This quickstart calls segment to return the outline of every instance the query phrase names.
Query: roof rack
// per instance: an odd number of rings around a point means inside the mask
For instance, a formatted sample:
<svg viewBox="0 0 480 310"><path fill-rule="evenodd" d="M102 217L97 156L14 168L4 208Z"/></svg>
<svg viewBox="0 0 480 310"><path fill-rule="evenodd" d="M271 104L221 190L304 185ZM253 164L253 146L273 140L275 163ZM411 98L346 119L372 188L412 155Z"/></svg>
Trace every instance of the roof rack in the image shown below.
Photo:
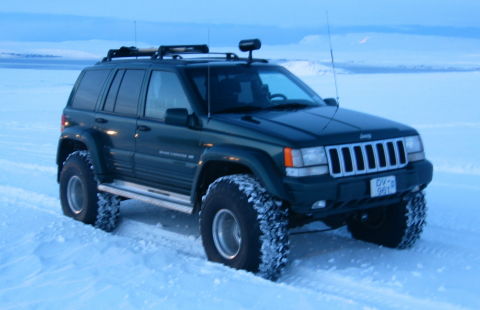
<svg viewBox="0 0 480 310"><path fill-rule="evenodd" d="M133 46L129 47L123 46L118 49L109 49L107 56L102 59L102 62L110 61L114 58L137 57L143 57L147 56L153 59L163 59L164 56L168 55L177 56L181 54L205 54L209 53L209 47L206 45L173 45L169 46L160 46L158 49L154 48L139 49L139 48ZM176 58L182 58L180 57L173 57Z"/></svg>
<svg viewBox="0 0 480 310"><path fill-rule="evenodd" d="M221 55L225 55L225 60L237 61L245 59L239 57L234 53L230 52L222 53L214 52L210 52L208 45L203 44L201 45L163 45L158 48L144 48L140 49L133 46L129 47L123 46L118 49L110 49L107 54L107 56L102 59L102 62L106 62L110 61L114 58L139 57L151 57L151 59L164 59L164 56L170 56L174 59L182 59L182 54L198 54ZM249 63L253 61L262 62L268 62L267 60L261 59L252 59L251 52L252 50L260 48L261 44L259 40L255 39L256 40L246 40L241 41L240 48L243 51L249 51L249 57L247 61ZM255 46L250 47L250 41L254 43Z"/></svg>

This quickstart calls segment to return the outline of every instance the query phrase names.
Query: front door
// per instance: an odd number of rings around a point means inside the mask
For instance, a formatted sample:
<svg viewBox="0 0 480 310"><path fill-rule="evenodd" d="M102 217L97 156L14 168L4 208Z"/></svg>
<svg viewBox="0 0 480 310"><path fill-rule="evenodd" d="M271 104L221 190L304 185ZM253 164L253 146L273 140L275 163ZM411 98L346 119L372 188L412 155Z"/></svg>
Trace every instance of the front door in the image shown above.
<svg viewBox="0 0 480 310"><path fill-rule="evenodd" d="M199 158L202 150L199 144L201 131L182 126L169 125L165 123L165 111L170 108L185 108L191 113L192 111L189 100L176 73L175 72L155 70L151 72L146 96L144 116L137 121L136 148L134 157L136 177L147 185L166 190L188 195L191 189Z"/></svg>

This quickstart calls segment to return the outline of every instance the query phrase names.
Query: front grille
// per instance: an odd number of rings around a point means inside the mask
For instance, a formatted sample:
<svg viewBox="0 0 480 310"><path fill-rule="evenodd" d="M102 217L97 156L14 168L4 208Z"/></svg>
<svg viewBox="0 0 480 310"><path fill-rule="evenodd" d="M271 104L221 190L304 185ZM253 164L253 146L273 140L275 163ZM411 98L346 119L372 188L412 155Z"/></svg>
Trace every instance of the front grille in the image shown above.
<svg viewBox="0 0 480 310"><path fill-rule="evenodd" d="M334 177L342 177L396 169L404 167L408 164L405 148L404 138L397 138L395 139L390 139L358 143L330 146L325 147L327 154L329 165L330 174Z"/></svg>

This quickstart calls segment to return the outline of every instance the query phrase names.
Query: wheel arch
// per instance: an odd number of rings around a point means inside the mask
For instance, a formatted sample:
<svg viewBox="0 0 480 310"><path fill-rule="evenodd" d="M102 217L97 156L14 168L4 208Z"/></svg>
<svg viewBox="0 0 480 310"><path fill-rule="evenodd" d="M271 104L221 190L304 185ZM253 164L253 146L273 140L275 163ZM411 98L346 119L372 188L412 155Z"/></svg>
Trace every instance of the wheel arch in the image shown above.
<svg viewBox="0 0 480 310"><path fill-rule="evenodd" d="M289 196L282 181L282 176L270 157L264 152L254 149L241 147L223 146L216 146L206 150L202 155L199 163L199 167L195 177L191 195L197 209L202 197L206 192L210 184L220 177L233 174L245 173L254 175L273 197L279 198L283 200L289 200Z"/></svg>
<svg viewBox="0 0 480 310"><path fill-rule="evenodd" d="M57 165L57 182L59 181L60 175L64 162L68 156L70 154L75 151L82 150L87 150L90 154L91 159L94 167L94 171L97 177L100 181L104 181L107 174L107 169L105 160L101 155L101 144L99 140L95 138L94 134L87 131L75 130L77 129L67 129L63 132L58 144L56 161Z"/></svg>

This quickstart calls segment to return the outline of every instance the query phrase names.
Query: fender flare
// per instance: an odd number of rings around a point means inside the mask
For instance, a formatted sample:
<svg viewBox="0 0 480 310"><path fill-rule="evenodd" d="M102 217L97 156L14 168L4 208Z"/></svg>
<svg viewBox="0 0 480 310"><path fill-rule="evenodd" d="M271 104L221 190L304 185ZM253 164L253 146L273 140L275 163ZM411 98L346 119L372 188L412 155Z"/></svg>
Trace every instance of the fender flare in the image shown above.
<svg viewBox="0 0 480 310"><path fill-rule="evenodd" d="M192 190L192 202L197 198L199 186L203 176L206 172L206 167L209 162L226 162L241 165L249 169L267 190L272 196L289 201L290 196L283 182L283 176L278 168L268 154L259 150L245 147L231 146L215 146L205 150L200 158L199 165L195 177Z"/></svg>
<svg viewBox="0 0 480 310"><path fill-rule="evenodd" d="M73 142L73 143L78 142L86 146L87 149L90 154L94 167L94 172L101 183L108 173L107 165L104 156L102 156L102 152L103 144L100 136L91 130L83 130L79 128L70 127L65 129L60 137L57 150L57 156L56 161L58 169L57 180L59 176L63 165L63 162L68 155L64 149L66 143Z"/></svg>

